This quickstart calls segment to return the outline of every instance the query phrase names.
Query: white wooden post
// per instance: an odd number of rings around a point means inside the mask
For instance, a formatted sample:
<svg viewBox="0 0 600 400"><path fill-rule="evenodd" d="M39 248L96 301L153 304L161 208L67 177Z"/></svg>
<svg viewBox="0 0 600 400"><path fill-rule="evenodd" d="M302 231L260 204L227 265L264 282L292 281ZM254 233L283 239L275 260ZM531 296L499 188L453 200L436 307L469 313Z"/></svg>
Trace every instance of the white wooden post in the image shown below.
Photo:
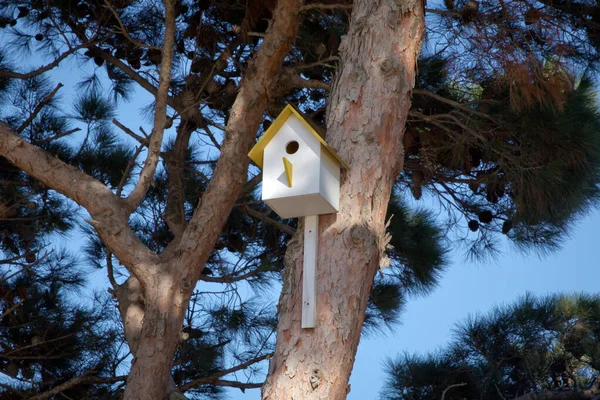
<svg viewBox="0 0 600 400"><path fill-rule="evenodd" d="M302 307L302 328L312 328L316 327L316 302L317 298L316 287L316 272L318 249L318 215L306 216L304 222L304 255L303 278Z"/></svg>

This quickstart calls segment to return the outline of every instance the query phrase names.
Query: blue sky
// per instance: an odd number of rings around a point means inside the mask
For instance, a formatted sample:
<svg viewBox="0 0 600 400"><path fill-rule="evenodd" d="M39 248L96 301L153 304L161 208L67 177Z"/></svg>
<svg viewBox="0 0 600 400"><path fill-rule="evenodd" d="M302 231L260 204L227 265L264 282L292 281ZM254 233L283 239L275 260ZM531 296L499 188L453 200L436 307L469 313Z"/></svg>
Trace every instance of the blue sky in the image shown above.
<svg viewBox="0 0 600 400"><path fill-rule="evenodd" d="M596 236L600 222L600 211L596 211L578 222L572 229L571 239L565 242L562 250L541 259L534 255L524 256L507 245L500 257L485 263L466 262L463 249L453 252L451 265L442 278L439 287L426 297L410 300L402 317L403 323L386 336L373 335L362 339L350 383L352 389L347 399L354 400L378 399L378 393L385 379L382 364L387 357L393 357L402 352L425 352L432 351L448 342L452 334L453 325L471 314L485 313L495 305L511 302L528 291L541 295L555 292L596 291L600 281L600 263L597 248L600 244ZM151 99L145 92L135 91L133 104L120 105L118 112L120 121L135 130L141 125L149 132L152 125L140 115L139 108L149 103ZM52 73L55 83L61 81L66 87L60 90L66 98L76 91L75 85L82 68L73 62ZM231 399L260 399L259 390L248 390L244 395L238 390L230 390Z"/></svg>

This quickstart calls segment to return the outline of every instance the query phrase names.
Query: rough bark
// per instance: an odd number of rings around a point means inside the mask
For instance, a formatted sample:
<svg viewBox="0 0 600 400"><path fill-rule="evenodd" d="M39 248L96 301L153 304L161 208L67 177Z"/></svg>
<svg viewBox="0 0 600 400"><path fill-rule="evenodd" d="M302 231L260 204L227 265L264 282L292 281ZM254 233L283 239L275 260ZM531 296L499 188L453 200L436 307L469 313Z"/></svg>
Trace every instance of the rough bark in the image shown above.
<svg viewBox="0 0 600 400"><path fill-rule="evenodd" d="M124 396L124 400L163 399L168 390L173 357L174 353L179 342L181 329L186 308L189 302L189 289L181 286L183 271L164 270L160 273L154 274L151 278L151 283L145 288L144 303L144 316L133 363L127 379L127 384Z"/></svg>
<svg viewBox="0 0 600 400"><path fill-rule="evenodd" d="M276 349L262 393L263 399L345 399L350 389L348 383L358 345L369 294L385 248L385 216L393 183L401 169L403 157L402 138L416 72L416 65L424 28L424 3L418 0L355 0L349 33L344 38L340 49L342 61L329 103L327 140L352 169L343 173L339 214L321 216L319 230L319 251L317 273L317 328L301 330L302 229L298 229L288 248L284 288L280 299Z"/></svg>

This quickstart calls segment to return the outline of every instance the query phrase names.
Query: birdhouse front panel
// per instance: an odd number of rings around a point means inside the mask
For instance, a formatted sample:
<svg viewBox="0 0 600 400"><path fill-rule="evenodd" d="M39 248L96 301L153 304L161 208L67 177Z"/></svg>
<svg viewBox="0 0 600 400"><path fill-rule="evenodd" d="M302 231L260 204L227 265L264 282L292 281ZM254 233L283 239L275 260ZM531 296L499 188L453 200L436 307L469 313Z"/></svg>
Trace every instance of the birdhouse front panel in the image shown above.
<svg viewBox="0 0 600 400"><path fill-rule="evenodd" d="M281 128L264 150L263 173L263 183L262 194L263 200L284 197L291 197L306 194L318 193L319 189L320 159L320 142L311 134L305 135L303 125L295 116L291 116Z"/></svg>
<svg viewBox="0 0 600 400"><path fill-rule="evenodd" d="M323 146L306 125L296 115L291 114L276 134L265 147L263 157L263 175L262 198L267 204L283 218L288 218L336 212L339 201L339 163L328 152L323 150ZM335 178L334 168L337 172L337 181ZM336 163L335 168L330 165Z"/></svg>

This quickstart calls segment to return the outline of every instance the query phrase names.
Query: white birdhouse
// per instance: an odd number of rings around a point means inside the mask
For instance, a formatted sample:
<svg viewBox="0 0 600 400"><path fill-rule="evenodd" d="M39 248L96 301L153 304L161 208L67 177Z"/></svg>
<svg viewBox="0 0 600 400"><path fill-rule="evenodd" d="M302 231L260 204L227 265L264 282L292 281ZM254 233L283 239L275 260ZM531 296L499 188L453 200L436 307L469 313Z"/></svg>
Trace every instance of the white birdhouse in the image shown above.
<svg viewBox="0 0 600 400"><path fill-rule="evenodd" d="M340 167L349 168L310 125L291 105L287 105L253 148L248 155L263 171L262 198L281 218L305 217L304 226L304 257L302 311L302 328L312 328L316 327L316 273L318 250L318 215L334 213L339 210L340 178Z"/></svg>
<svg viewBox="0 0 600 400"><path fill-rule="evenodd" d="M262 198L281 218L289 218L334 213L339 209L340 166L348 167L323 139L291 105L287 105L250 152L249 156L263 171Z"/></svg>

